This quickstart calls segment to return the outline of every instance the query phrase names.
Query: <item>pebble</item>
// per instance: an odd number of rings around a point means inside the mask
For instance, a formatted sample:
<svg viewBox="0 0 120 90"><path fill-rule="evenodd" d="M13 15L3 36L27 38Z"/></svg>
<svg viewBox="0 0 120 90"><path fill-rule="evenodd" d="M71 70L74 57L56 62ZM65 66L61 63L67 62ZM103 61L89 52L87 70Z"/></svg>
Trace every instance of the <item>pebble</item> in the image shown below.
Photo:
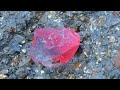
<svg viewBox="0 0 120 90"><path fill-rule="evenodd" d="M5 54L6 53L9 51L9 47L5 47L3 50Z"/></svg>
<svg viewBox="0 0 120 90"><path fill-rule="evenodd" d="M42 76L38 76L34 77L34 79L44 79L44 77Z"/></svg>
<svg viewBox="0 0 120 90"><path fill-rule="evenodd" d="M11 74L9 77L9 79L17 79L16 75L15 74Z"/></svg>
<svg viewBox="0 0 120 90"><path fill-rule="evenodd" d="M0 41L3 37L3 34L1 32L0 35Z"/></svg>
<svg viewBox="0 0 120 90"><path fill-rule="evenodd" d="M27 76L26 80L27 79L33 79L33 77L31 76Z"/></svg>
<svg viewBox="0 0 120 90"><path fill-rule="evenodd" d="M41 70L41 75L45 73L43 72L45 71Z"/></svg>
<svg viewBox="0 0 120 90"><path fill-rule="evenodd" d="M24 37L20 35L18 35L16 34L13 39L13 42L19 43L23 41L24 39Z"/></svg>
<svg viewBox="0 0 120 90"><path fill-rule="evenodd" d="M35 69L35 72L38 73L40 71L37 69Z"/></svg>
<svg viewBox="0 0 120 90"><path fill-rule="evenodd" d="M26 70L31 70L31 68L30 67L26 67Z"/></svg>
<svg viewBox="0 0 120 90"><path fill-rule="evenodd" d="M19 64L20 68L21 67L29 63L31 61L28 59L23 58L23 62L22 60Z"/></svg>
<svg viewBox="0 0 120 90"><path fill-rule="evenodd" d="M24 68L18 68L20 69L16 70L15 74L17 75L24 71Z"/></svg>
<svg viewBox="0 0 120 90"><path fill-rule="evenodd" d="M16 51L20 52L20 46L16 43L12 43L10 46L10 50L12 51Z"/></svg>
<svg viewBox="0 0 120 90"><path fill-rule="evenodd" d="M116 40L114 36L109 36L110 43L111 42L115 42L115 40Z"/></svg>
<svg viewBox="0 0 120 90"><path fill-rule="evenodd" d="M103 62L105 66L104 65L105 70L112 70L114 66L113 65L111 61L109 60L107 61L103 61Z"/></svg>
<svg viewBox="0 0 120 90"><path fill-rule="evenodd" d="M30 75L31 71L31 68L30 67L26 67L25 72L26 73Z"/></svg>
<svg viewBox="0 0 120 90"><path fill-rule="evenodd" d="M20 43L24 44L25 42L25 40L24 40Z"/></svg>
<svg viewBox="0 0 120 90"><path fill-rule="evenodd" d="M2 61L1 61L4 65L8 64L9 60L6 58L2 58Z"/></svg>
<svg viewBox="0 0 120 90"><path fill-rule="evenodd" d="M116 78L114 77L119 78L120 72L120 70L117 69L109 72L108 72L111 78L113 77Z"/></svg>
<svg viewBox="0 0 120 90"><path fill-rule="evenodd" d="M6 79L7 77L7 75L1 74L0 75L0 79Z"/></svg>
<svg viewBox="0 0 120 90"><path fill-rule="evenodd" d="M0 71L1 74L7 74L8 72L8 70L6 69L4 69Z"/></svg>
<svg viewBox="0 0 120 90"><path fill-rule="evenodd" d="M99 72L100 73L96 73L90 78L95 79L105 79L105 75L104 77L103 73Z"/></svg>
<svg viewBox="0 0 120 90"><path fill-rule="evenodd" d="M26 53L26 49L22 49L22 52L25 53Z"/></svg>

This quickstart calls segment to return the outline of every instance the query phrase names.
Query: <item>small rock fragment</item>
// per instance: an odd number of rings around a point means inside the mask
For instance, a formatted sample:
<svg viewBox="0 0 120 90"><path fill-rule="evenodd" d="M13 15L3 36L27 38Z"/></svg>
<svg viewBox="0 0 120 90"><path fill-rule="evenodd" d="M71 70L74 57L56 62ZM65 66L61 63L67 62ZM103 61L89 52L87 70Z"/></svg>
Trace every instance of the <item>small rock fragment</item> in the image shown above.
<svg viewBox="0 0 120 90"><path fill-rule="evenodd" d="M15 74L11 74L9 77L9 79L16 79L16 75Z"/></svg>
<svg viewBox="0 0 120 90"><path fill-rule="evenodd" d="M88 23L90 19L88 19L90 18L86 16L82 16L80 19L81 21L86 22Z"/></svg>
<svg viewBox="0 0 120 90"><path fill-rule="evenodd" d="M45 71L41 70L41 75L45 73L43 72Z"/></svg>
<svg viewBox="0 0 120 90"><path fill-rule="evenodd" d="M79 67L80 63L75 63L73 66L74 69L77 69Z"/></svg>
<svg viewBox="0 0 120 90"><path fill-rule="evenodd" d="M24 40L20 43L24 44L25 42L25 40Z"/></svg>
<svg viewBox="0 0 120 90"><path fill-rule="evenodd" d="M6 79L7 77L7 75L1 74L0 75L0 79Z"/></svg>
<svg viewBox="0 0 120 90"><path fill-rule="evenodd" d="M110 43L111 42L115 42L115 40L116 40L114 36L109 36Z"/></svg>
<svg viewBox="0 0 120 90"><path fill-rule="evenodd" d="M22 52L25 53L26 53L26 49L22 49Z"/></svg>
<svg viewBox="0 0 120 90"><path fill-rule="evenodd" d="M5 74L9 73L8 72L8 70L6 69L4 69L0 71L0 73Z"/></svg>
<svg viewBox="0 0 120 90"><path fill-rule="evenodd" d="M100 72L95 74L92 76L92 79L105 79L105 75L104 77L103 73Z"/></svg>
<svg viewBox="0 0 120 90"><path fill-rule="evenodd" d="M3 37L3 34L1 32L0 35L0 41Z"/></svg>
<svg viewBox="0 0 120 90"><path fill-rule="evenodd" d="M10 46L10 50L13 51L18 51L19 53L20 49L20 46L16 43L12 43Z"/></svg>
<svg viewBox="0 0 120 90"><path fill-rule="evenodd" d="M13 39L14 42L19 43L23 41L24 39L24 37L20 35L15 35Z"/></svg>
<svg viewBox="0 0 120 90"><path fill-rule="evenodd" d="M71 75L70 74L69 79L72 79L73 77L73 75Z"/></svg>

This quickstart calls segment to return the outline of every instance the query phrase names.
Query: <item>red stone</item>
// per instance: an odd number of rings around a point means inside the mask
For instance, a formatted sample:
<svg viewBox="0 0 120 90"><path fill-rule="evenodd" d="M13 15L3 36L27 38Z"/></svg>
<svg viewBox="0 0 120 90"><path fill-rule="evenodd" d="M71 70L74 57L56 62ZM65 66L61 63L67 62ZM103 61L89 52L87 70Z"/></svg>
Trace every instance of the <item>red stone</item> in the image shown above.
<svg viewBox="0 0 120 90"><path fill-rule="evenodd" d="M65 64L71 59L77 50L80 44L80 37L78 33L77 34L73 28L38 28L40 29L36 29L34 34L34 38L32 42L32 45L30 51L30 56L34 62L35 61L36 61L40 63L49 68L56 67L60 65Z"/></svg>

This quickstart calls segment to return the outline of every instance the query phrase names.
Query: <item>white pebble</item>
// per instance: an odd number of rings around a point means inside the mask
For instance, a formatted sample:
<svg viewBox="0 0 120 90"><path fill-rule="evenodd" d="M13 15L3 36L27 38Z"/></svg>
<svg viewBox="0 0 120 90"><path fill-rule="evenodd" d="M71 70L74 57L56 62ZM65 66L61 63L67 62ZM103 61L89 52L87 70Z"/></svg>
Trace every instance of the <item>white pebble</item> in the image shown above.
<svg viewBox="0 0 120 90"><path fill-rule="evenodd" d="M103 58L99 58L98 61L101 61L102 59Z"/></svg>
<svg viewBox="0 0 120 90"><path fill-rule="evenodd" d="M21 47L22 47L22 45L18 45Z"/></svg>
<svg viewBox="0 0 120 90"><path fill-rule="evenodd" d="M22 49L22 52L25 53L26 53L26 49Z"/></svg>
<svg viewBox="0 0 120 90"><path fill-rule="evenodd" d="M96 65L99 64L97 60Z"/></svg>
<svg viewBox="0 0 120 90"><path fill-rule="evenodd" d="M22 43L23 45L25 42L25 40L23 40Z"/></svg>
<svg viewBox="0 0 120 90"><path fill-rule="evenodd" d="M48 17L49 18L51 18L53 16L49 14Z"/></svg>
<svg viewBox="0 0 120 90"><path fill-rule="evenodd" d="M43 72L45 71L41 70L41 74L45 73Z"/></svg>
<svg viewBox="0 0 120 90"><path fill-rule="evenodd" d="M120 30L117 26L116 29L116 30Z"/></svg>

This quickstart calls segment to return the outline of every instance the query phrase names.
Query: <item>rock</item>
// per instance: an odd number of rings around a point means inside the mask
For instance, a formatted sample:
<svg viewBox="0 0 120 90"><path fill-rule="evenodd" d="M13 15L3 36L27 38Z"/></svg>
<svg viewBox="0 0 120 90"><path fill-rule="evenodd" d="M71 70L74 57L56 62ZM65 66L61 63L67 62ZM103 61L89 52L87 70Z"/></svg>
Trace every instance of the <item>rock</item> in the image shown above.
<svg viewBox="0 0 120 90"><path fill-rule="evenodd" d="M27 76L26 79L33 79L33 77L31 76Z"/></svg>
<svg viewBox="0 0 120 90"><path fill-rule="evenodd" d="M44 79L44 77L42 76L38 76L34 77L34 79Z"/></svg>
<svg viewBox="0 0 120 90"><path fill-rule="evenodd" d="M31 68L30 67L26 67L25 72L28 74L32 73L31 72Z"/></svg>
<svg viewBox="0 0 120 90"><path fill-rule="evenodd" d="M21 67L29 63L30 61L30 59L24 59L23 61L19 63L20 68Z"/></svg>
<svg viewBox="0 0 120 90"><path fill-rule="evenodd" d="M88 24L89 20L89 17L83 16L79 18L81 19L80 20L83 22L87 22Z"/></svg>
<svg viewBox="0 0 120 90"><path fill-rule="evenodd" d="M3 65L7 65L9 61L7 58L2 58L1 62Z"/></svg>
<svg viewBox="0 0 120 90"><path fill-rule="evenodd" d="M25 69L24 68L20 68L14 73L16 74L18 79L24 79L26 77L27 73L25 73Z"/></svg>
<svg viewBox="0 0 120 90"><path fill-rule="evenodd" d="M1 74L0 75L0 79L6 79L7 77L7 75Z"/></svg>
<svg viewBox="0 0 120 90"><path fill-rule="evenodd" d="M24 44L25 42L25 40L24 40L20 43Z"/></svg>
<svg viewBox="0 0 120 90"><path fill-rule="evenodd" d="M36 73L41 73L41 69L37 69L36 67L35 72Z"/></svg>
<svg viewBox="0 0 120 90"><path fill-rule="evenodd" d="M0 41L3 37L3 35L0 31Z"/></svg>
<svg viewBox="0 0 120 90"><path fill-rule="evenodd" d="M22 49L22 52L25 53L26 53L26 49Z"/></svg>
<svg viewBox="0 0 120 90"><path fill-rule="evenodd" d="M31 68L30 67L26 67L26 70L31 70Z"/></svg>
<svg viewBox="0 0 120 90"><path fill-rule="evenodd" d="M94 68L95 64L96 63L92 61L91 60L88 64L89 67Z"/></svg>
<svg viewBox="0 0 120 90"><path fill-rule="evenodd" d="M102 61L101 66L102 64L105 70L112 70L114 68L113 63L109 60L106 60Z"/></svg>
<svg viewBox="0 0 120 90"><path fill-rule="evenodd" d="M15 74L11 74L9 77L9 79L17 79L16 75Z"/></svg>
<svg viewBox="0 0 120 90"><path fill-rule="evenodd" d="M109 72L110 79L113 78L120 78L119 74L120 76L120 70L116 69L114 70Z"/></svg>
<svg viewBox="0 0 120 90"><path fill-rule="evenodd" d="M8 53L9 49L9 47L6 47L3 49L4 53Z"/></svg>
<svg viewBox="0 0 120 90"><path fill-rule="evenodd" d="M19 43L23 41L24 39L24 37L20 35L16 34L13 39L13 42Z"/></svg>
<svg viewBox="0 0 120 90"><path fill-rule="evenodd" d="M7 74L8 72L8 70L6 69L4 69L0 71L1 74Z"/></svg>
<svg viewBox="0 0 120 90"><path fill-rule="evenodd" d="M19 44L15 43L12 43L10 46L10 51L16 52L16 51L20 52L20 48Z"/></svg>
<svg viewBox="0 0 120 90"><path fill-rule="evenodd" d="M42 69L41 71L41 75L45 73Z"/></svg>
<svg viewBox="0 0 120 90"><path fill-rule="evenodd" d="M24 68L18 68L20 69L16 70L15 74L17 75L21 73L19 72L23 72L24 70Z"/></svg>
<svg viewBox="0 0 120 90"><path fill-rule="evenodd" d="M102 72L101 72L94 74L92 77L92 79L105 79L105 77Z"/></svg>
<svg viewBox="0 0 120 90"><path fill-rule="evenodd" d="M115 42L115 40L116 40L114 36L110 36L108 37L110 41L111 42Z"/></svg>
<svg viewBox="0 0 120 90"><path fill-rule="evenodd" d="M0 52L0 56L1 58L4 54L1 50Z"/></svg>
<svg viewBox="0 0 120 90"><path fill-rule="evenodd" d="M83 70L79 70L80 75L83 75L84 73L84 71Z"/></svg>

